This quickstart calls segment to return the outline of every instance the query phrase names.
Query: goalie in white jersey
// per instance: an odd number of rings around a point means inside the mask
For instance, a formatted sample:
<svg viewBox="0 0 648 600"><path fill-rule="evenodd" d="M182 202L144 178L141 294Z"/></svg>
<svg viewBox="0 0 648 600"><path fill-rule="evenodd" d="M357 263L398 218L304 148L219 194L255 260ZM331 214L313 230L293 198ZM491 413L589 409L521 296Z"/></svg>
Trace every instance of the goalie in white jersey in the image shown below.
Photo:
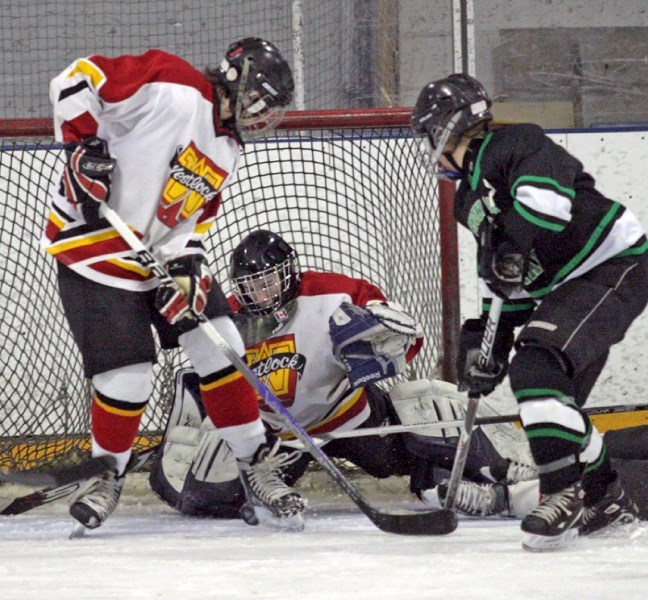
<svg viewBox="0 0 648 600"><path fill-rule="evenodd" d="M462 418L462 404L447 398L447 389L427 380L397 384L387 394L374 383L402 373L424 343L420 327L399 305L389 302L381 290L368 281L339 274L300 270L297 254L285 240L270 231L258 230L246 237L233 252L230 271L236 322L245 341L247 362L311 436L399 422L406 424ZM240 514L247 520L243 490L236 476L235 461L201 406L197 375L191 370L180 370L176 379L176 397L165 435L164 445L151 474L152 489L166 502L183 513L230 518ZM422 498L453 465L458 431L434 430L416 434L377 436L332 440L323 447L330 457L347 459L374 477L410 476L410 488ZM476 432L465 474L475 482L506 480L516 468L499 454L480 429ZM294 484L304 473L311 459L310 455L285 448L274 457L288 484ZM262 414L268 430L284 439L293 438L269 407L262 406Z"/></svg>
<svg viewBox="0 0 648 600"><path fill-rule="evenodd" d="M215 221L222 192L238 171L243 135L273 129L291 100L294 87L291 70L275 45L257 38L246 38L231 45L218 68L199 71L178 56L152 49L141 55L110 58L96 55L76 60L50 83L56 139L64 144L66 161L61 170L60 185L53 192L49 217L42 240L43 248L58 261L58 281L64 310L94 390L91 409L93 456L111 455L115 460L115 472L91 482L71 498L70 514L88 529L101 525L117 506L138 425L152 390L152 364L157 360L152 327L156 328L164 349L181 345L197 372L203 406L231 448L253 504L263 505L260 486L248 485L259 469L267 472L267 457L273 453L274 440L268 436L260 419L256 393L225 356L217 352L198 326L197 315L204 314L230 345L243 356L245 346L231 318L232 312L219 285L212 281L201 238ZM99 212L102 202L107 202L167 269L186 294L161 284ZM269 473L263 485L272 485L276 495L266 507L274 517L300 517L303 500Z"/></svg>

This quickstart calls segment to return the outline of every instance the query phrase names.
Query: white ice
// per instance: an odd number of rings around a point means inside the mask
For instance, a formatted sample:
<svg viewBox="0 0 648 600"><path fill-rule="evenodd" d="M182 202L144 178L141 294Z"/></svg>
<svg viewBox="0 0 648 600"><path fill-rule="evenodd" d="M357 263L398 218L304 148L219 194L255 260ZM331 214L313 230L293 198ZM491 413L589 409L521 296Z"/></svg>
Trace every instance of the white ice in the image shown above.
<svg viewBox="0 0 648 600"><path fill-rule="evenodd" d="M5 600L149 599L310 600L363 599L371 600L482 599L512 600L535 599L550 600L641 599L648 597L648 523L613 537L580 539L566 551L533 555L521 549L519 523L513 520L460 520L458 529L450 535L438 537L406 537L381 532L352 504L339 496L313 499L306 517L306 529L300 533L274 532L237 521L221 521L183 517L147 494L126 496L115 514L100 528L75 541L67 539L72 524L64 500L16 517L0 517L0 599Z"/></svg>

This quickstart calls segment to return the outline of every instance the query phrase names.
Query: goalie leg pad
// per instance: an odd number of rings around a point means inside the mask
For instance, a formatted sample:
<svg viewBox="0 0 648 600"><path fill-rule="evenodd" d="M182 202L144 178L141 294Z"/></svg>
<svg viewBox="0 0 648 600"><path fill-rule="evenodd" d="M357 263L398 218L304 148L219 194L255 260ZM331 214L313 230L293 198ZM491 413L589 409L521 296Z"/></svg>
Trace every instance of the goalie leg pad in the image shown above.
<svg viewBox="0 0 648 600"><path fill-rule="evenodd" d="M465 419L465 409L462 401L465 395L456 392L456 386L442 382L423 380L417 380L400 383L394 386L390 392L391 400L399 420L405 425L461 420ZM432 487L442 479L448 477L454 462L460 430L456 427L440 429L423 429L402 434L405 447L411 456L412 470L410 487L414 493ZM491 466L495 461L503 460L482 429L476 428L472 436L465 468L465 477L478 483L485 483L493 480L489 476Z"/></svg>
<svg viewBox="0 0 648 600"><path fill-rule="evenodd" d="M396 385L390 390L390 397L399 419L403 425L409 425L429 422L434 423L445 421L461 420L465 419L465 406L451 395L443 392L442 388L433 386L433 382L423 379L421 380L403 382ZM414 435L437 438L457 437L460 433L458 428L434 429L419 429Z"/></svg>
<svg viewBox="0 0 648 600"><path fill-rule="evenodd" d="M220 518L238 518L240 509L246 499L244 490L240 480L236 461L231 451L212 424L210 420L206 419L201 429L200 440L193 462L185 480L177 509L184 514Z"/></svg>
<svg viewBox="0 0 648 600"><path fill-rule="evenodd" d="M178 425L184 425L199 429L207 415L203 405L199 386L200 380L198 375L192 368L183 368L176 371L173 405L167 424L167 431Z"/></svg>
<svg viewBox="0 0 648 600"><path fill-rule="evenodd" d="M238 511L245 499L235 460L229 448L221 438L208 418L200 428L177 426L168 431L163 448L156 460L150 476L150 484L155 494L165 502L183 514L224 518L238 518Z"/></svg>
<svg viewBox="0 0 648 600"><path fill-rule="evenodd" d="M199 441L200 432L199 428L188 426L176 426L167 430L162 448L156 457L149 479L150 486L155 494L162 500L172 507L177 508L180 502L180 496L185 480L193 461Z"/></svg>
<svg viewBox="0 0 648 600"><path fill-rule="evenodd" d="M244 501L244 493L239 479L237 466L229 448L223 441L211 421L205 414L200 395L198 374L191 369L180 369L176 375L174 403L168 422L162 449L156 458L150 477L151 488L160 499L184 514L230 518L238 516L238 509Z"/></svg>
<svg viewBox="0 0 648 600"><path fill-rule="evenodd" d="M521 482L508 486L509 496L510 515L517 518L522 519L534 509L539 503L540 498L539 485L539 479Z"/></svg>

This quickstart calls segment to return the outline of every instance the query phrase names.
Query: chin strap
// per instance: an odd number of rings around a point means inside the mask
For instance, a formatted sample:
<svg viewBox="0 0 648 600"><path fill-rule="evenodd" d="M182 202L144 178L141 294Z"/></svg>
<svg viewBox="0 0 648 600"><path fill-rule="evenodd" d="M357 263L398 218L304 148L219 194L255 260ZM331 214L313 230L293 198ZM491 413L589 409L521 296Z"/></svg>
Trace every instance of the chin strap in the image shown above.
<svg viewBox="0 0 648 600"><path fill-rule="evenodd" d="M461 179L465 176L465 173L460 165L456 161L452 153L450 152L443 152L442 155L452 166L455 170L454 171L446 169L439 169L438 175L444 177L449 180L453 181Z"/></svg>
<svg viewBox="0 0 648 600"><path fill-rule="evenodd" d="M462 162L464 166L460 166L456 161L453 155L453 152L443 152L442 155L450 164L454 170L443 170L443 172L437 174L449 180L453 181L461 179L473 170L474 166L475 157L485 138L477 137L471 140L464 154Z"/></svg>

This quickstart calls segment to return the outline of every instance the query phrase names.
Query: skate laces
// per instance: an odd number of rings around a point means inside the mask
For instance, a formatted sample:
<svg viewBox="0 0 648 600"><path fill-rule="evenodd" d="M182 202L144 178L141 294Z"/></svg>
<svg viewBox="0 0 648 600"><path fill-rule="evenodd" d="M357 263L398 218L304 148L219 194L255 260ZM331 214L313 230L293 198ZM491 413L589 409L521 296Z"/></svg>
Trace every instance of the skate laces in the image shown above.
<svg viewBox="0 0 648 600"><path fill-rule="evenodd" d="M590 523L596 519L599 514L599 507L596 505L588 507L584 505L582 518L582 522L584 526L590 525Z"/></svg>
<svg viewBox="0 0 648 600"><path fill-rule="evenodd" d="M457 508L464 512L473 515L480 515L485 516L492 513L496 498L495 491L492 485L486 484L479 484L464 481L460 484L457 492L456 501Z"/></svg>
<svg viewBox="0 0 648 600"><path fill-rule="evenodd" d="M543 519L547 522L552 522L559 518L561 512L569 515L574 512L573 502L576 498L576 487L571 487L557 493L548 495L543 497L541 502L532 512L533 515Z"/></svg>
<svg viewBox="0 0 648 600"><path fill-rule="evenodd" d="M89 506L99 514L108 515L112 513L116 507L121 494L122 482L115 471L100 477L91 480L71 497L69 501L70 506L79 502Z"/></svg>
<svg viewBox="0 0 648 600"><path fill-rule="evenodd" d="M247 479L251 488L264 502L270 503L279 500L289 493L294 493L284 481L281 476L280 470L298 460L301 452L297 451L290 453L277 453L281 442L277 440L272 448L257 462L251 465L245 470Z"/></svg>

